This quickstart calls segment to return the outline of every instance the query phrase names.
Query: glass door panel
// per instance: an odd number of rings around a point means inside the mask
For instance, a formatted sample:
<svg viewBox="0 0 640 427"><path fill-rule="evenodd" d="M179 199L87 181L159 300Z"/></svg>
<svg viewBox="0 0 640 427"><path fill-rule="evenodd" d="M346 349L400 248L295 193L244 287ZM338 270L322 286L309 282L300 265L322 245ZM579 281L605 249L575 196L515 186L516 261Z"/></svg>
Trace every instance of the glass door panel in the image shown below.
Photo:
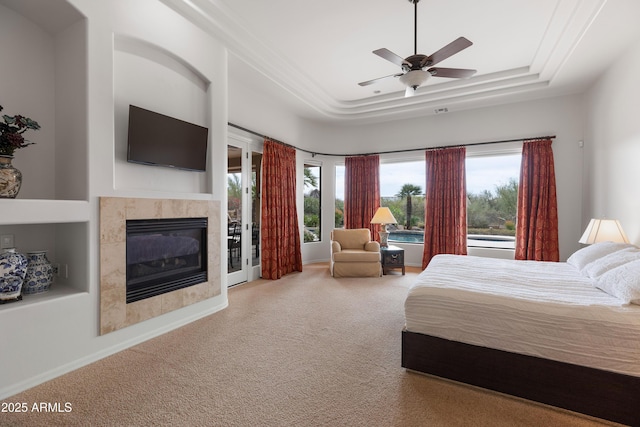
<svg viewBox="0 0 640 427"><path fill-rule="evenodd" d="M244 248L247 237L245 215L247 202L243 182L245 182L243 173L245 153L244 147L240 147L233 145L228 145L227 195L227 257L228 285L230 286L247 281L248 273L248 266L244 255L245 251Z"/></svg>
<svg viewBox="0 0 640 427"><path fill-rule="evenodd" d="M251 263L252 267L260 267L260 232L261 210L261 177L262 153L256 152L252 152L251 159L251 226L251 231L252 239L251 243L252 259ZM252 275L254 279L260 276L259 268L258 271L254 271Z"/></svg>

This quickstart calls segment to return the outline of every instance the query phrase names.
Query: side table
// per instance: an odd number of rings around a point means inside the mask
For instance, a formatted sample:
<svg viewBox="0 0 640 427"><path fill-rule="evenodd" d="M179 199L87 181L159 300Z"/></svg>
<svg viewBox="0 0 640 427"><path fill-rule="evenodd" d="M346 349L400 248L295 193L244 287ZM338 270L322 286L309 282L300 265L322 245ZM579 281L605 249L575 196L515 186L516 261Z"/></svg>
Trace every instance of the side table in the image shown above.
<svg viewBox="0 0 640 427"><path fill-rule="evenodd" d="M404 254L404 249L392 245L390 245L385 247L381 247L381 262L383 270L383 274L387 274L390 270L400 268L402 269L402 275L405 275Z"/></svg>

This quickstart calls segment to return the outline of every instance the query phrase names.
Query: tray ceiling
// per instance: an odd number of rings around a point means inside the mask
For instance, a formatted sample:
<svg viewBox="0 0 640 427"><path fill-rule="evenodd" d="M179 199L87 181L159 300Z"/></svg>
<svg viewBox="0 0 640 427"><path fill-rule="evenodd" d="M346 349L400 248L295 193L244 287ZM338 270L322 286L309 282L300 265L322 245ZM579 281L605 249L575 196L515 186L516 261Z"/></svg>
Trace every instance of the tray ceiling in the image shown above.
<svg viewBox="0 0 640 427"><path fill-rule="evenodd" d="M460 36L468 38L474 45L440 63L441 67L472 68L478 72L469 79L432 78L410 98L404 98L404 86L394 77L367 87L358 86L358 82L398 73L399 67L373 54L373 50L384 47L403 57L414 54L414 6L407 0L335 0L310 1L288 0L163 0L166 4L174 8L221 40L230 48L230 84L240 84L268 92L295 107L299 114L318 119L398 118L421 114L433 114L441 108L453 110L582 91L632 43L638 40L640 27L635 21L640 14L640 2L632 0L452 0L443 1L423 0L418 3L417 52L429 55Z"/></svg>
<svg viewBox="0 0 640 427"><path fill-rule="evenodd" d="M437 65L443 67L476 69L477 73L469 79L432 78L410 98L404 98L404 86L394 77L361 88L358 82L399 73L399 67L373 54L373 50L386 48L403 57L414 54L414 6L408 0L331 0L311 1L289 0L161 0L223 42L229 49L230 91L235 87L258 91L278 99L301 116L319 120L373 120L394 119L470 108L584 91L604 71L615 64L615 59L640 38L640 26L635 22L640 14L640 1L633 0L421 0L418 5L417 53L429 55L460 36L472 41L473 45ZM0 0L0 4L14 9L40 23L53 33L80 18L79 14L63 0Z"/></svg>

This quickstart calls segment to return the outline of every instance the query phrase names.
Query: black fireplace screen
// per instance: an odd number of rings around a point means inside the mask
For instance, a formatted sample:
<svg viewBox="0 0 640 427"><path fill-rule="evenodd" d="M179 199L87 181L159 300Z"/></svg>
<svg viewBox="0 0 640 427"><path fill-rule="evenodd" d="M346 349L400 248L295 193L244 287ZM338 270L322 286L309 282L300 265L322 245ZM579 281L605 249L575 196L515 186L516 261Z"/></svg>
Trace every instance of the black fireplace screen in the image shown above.
<svg viewBox="0 0 640 427"><path fill-rule="evenodd" d="M170 219L138 220L126 220L127 231L126 254L127 265L126 272L127 287L126 302L129 303L194 285L207 281L207 218L174 218Z"/></svg>

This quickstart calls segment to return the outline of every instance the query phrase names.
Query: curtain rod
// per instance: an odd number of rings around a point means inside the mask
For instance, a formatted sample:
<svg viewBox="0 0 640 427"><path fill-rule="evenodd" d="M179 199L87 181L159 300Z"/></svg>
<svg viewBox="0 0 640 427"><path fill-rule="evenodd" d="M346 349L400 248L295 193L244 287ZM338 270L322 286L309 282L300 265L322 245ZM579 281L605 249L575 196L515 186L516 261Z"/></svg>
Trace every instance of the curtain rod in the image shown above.
<svg viewBox="0 0 640 427"><path fill-rule="evenodd" d="M530 140L538 140L555 139L556 135L548 136L543 136L502 140L471 143L430 147L409 149L395 150L357 154L343 154L323 153L300 148L294 146L256 132L229 122L228 123L229 126L239 129L254 135L260 137L294 148L294 149L309 153L313 156L317 155L346 157L353 156L362 156L399 153L408 152L433 150L457 147L462 147L486 145L503 143L527 141Z"/></svg>

